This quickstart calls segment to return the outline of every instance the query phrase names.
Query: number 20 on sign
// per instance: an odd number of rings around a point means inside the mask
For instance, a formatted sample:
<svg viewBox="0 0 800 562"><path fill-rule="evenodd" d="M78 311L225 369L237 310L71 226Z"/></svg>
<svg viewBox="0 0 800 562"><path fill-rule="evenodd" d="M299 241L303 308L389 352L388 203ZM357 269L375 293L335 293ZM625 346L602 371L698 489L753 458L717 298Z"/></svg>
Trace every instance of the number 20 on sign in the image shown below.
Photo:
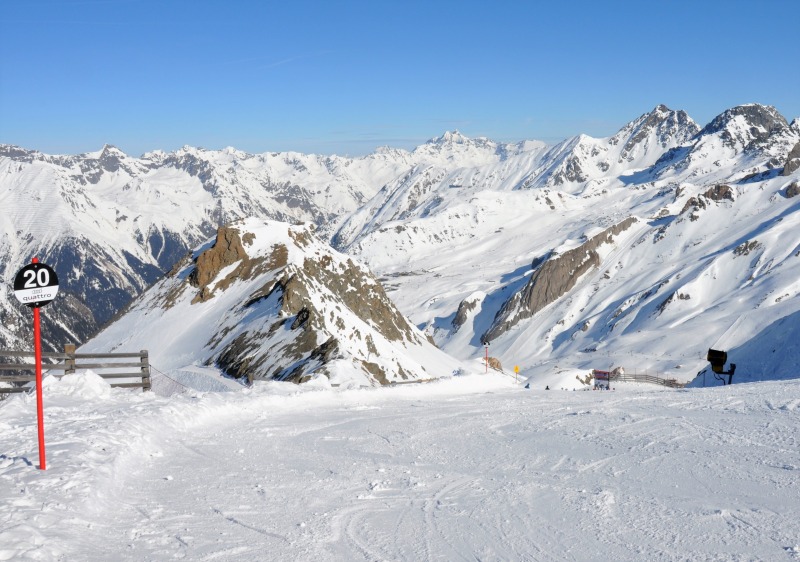
<svg viewBox="0 0 800 562"><path fill-rule="evenodd" d="M58 279L55 271L48 265L41 263L34 257L31 264L25 266L16 273L14 284L14 294L19 301L33 309L33 323L36 379L37 411L40 469L45 471L46 467L42 396L42 362L39 308L53 301L58 292Z"/></svg>

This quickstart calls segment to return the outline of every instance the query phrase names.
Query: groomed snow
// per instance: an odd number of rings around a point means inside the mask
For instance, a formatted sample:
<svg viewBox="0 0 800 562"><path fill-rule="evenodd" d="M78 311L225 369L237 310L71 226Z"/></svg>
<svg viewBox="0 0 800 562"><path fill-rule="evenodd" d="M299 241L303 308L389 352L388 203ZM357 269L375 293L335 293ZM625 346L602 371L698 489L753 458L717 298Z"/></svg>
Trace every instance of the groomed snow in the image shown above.
<svg viewBox="0 0 800 562"><path fill-rule="evenodd" d="M375 389L337 391L313 384L262 383L240 392L190 392L170 397L110 388L92 372L48 380L44 390L47 471L38 468L35 396L17 395L0 403L0 560L483 560L800 560L800 447L800 383L780 381L691 390L665 390L658 387L617 385L614 391L544 391L544 381L557 386L556 378L533 378L529 391L505 374L467 375L432 383Z"/></svg>

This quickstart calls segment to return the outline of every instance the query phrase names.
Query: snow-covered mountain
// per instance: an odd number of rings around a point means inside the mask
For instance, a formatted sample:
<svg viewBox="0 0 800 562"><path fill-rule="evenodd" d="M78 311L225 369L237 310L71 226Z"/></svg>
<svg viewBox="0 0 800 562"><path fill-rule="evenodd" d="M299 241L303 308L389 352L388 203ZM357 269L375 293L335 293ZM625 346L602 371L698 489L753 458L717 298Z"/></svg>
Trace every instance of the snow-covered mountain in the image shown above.
<svg viewBox="0 0 800 562"><path fill-rule="evenodd" d="M700 129L684 112L671 110L662 105L628 124L612 137L597 139L582 135L568 139L552 147L536 142L525 142L514 145L499 145L485 139L468 139L457 133L449 133L416 149L413 154L429 156L407 174L384 186L372 199L350 216L333 237L333 244L357 253L367 244L370 234L380 230L385 223L427 217L448 212L455 207L469 214L473 212L463 208L462 203L487 192L533 190L537 207L555 209L564 205L570 197L597 192L622 175L634 173L653 165L667 152L689 141ZM454 157L457 146L469 159ZM436 231L432 236L450 236L449 232Z"/></svg>
<svg viewBox="0 0 800 562"><path fill-rule="evenodd" d="M52 347L85 341L98 327L108 322L119 309L168 271L179 258L226 222L249 216L288 221L309 221L326 228L334 228L337 218L356 209L377 190L373 185L397 174L403 166L379 154L355 160L290 153L252 155L231 149L211 151L186 147L174 153L153 152L135 159L108 145L98 152L74 156L51 156L6 145L0 145L0 205L3 211L0 237L0 348L25 346L29 337L28 322L8 290L15 272L33 257L56 268L64 297L57 312L51 306L43 316Z"/></svg>
<svg viewBox="0 0 800 562"><path fill-rule="evenodd" d="M574 137L552 147L534 140L508 145L451 131L410 151L386 148L359 159L283 153L252 155L230 149L214 151L186 148L171 154L156 152L133 159L110 147L89 156L48 156L5 145L0 152L0 197L6 217L0 230L5 284L0 295L2 341L17 342L25 324L7 288L14 271L34 254L57 266L65 292L100 324L221 225L250 215L271 220L312 222L334 247L363 261L376 273L399 310L459 360L482 355L485 342L502 363L528 369L546 363L602 368L621 365L630 371L647 369L688 381L704 364L708 347L724 347L739 366L736 379L748 380L737 351L780 319L785 330L798 310L800 238L796 235L800 186L800 121L789 122L772 107L750 104L728 109L702 128L683 112L660 105L606 138ZM79 343L95 326L69 313L57 321Z"/></svg>
<svg viewBox="0 0 800 562"><path fill-rule="evenodd" d="M154 367L170 372L191 370L211 366L234 378L287 380L302 382L323 376L330 384L365 386L448 376L461 364L436 348L398 311L373 276L349 257L339 253L317 237L308 225L294 226L280 222L245 219L220 228L215 238L178 263L170 274L140 296L121 319L99 334L81 350L148 349Z"/></svg>
<svg viewBox="0 0 800 562"><path fill-rule="evenodd" d="M798 175L792 155L800 139L797 129L768 106L749 105L727 111L702 130L683 114L660 106L607 139L574 138L550 149L536 151L524 181L463 182L454 188L444 172L428 169L415 180L380 192L345 223L333 241L362 258L385 279L391 295L420 327L425 327L443 349L462 358L479 355L484 341L504 363L530 368L545 362L600 368L619 366L689 380L704 366L708 347L732 348L731 360L745 363L735 350L782 316L789 318L800 306L797 279L800 274L800 239L797 235ZM499 164L493 163L448 174L488 178ZM776 363L760 358L759 374ZM740 366L738 380L749 380L747 376ZM413 196L424 191L425 202Z"/></svg>

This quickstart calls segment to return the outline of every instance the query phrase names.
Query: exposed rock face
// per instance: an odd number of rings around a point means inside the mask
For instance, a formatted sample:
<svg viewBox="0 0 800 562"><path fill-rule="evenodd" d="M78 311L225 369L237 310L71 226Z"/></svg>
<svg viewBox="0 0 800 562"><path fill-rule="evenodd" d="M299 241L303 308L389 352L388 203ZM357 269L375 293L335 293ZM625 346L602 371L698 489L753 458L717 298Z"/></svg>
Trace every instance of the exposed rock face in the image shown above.
<svg viewBox="0 0 800 562"><path fill-rule="evenodd" d="M797 143L789 153L787 157L786 163L784 167L782 175L787 176L791 174L800 169L800 143Z"/></svg>
<svg viewBox="0 0 800 562"><path fill-rule="evenodd" d="M726 200L733 201L734 199L733 191L731 187L725 184L721 184L713 187L706 191L703 195L707 198L711 200L716 201Z"/></svg>
<svg viewBox="0 0 800 562"><path fill-rule="evenodd" d="M727 110L718 116L702 129L698 136L719 134L724 144L730 147L735 147L739 146L747 150L757 146L769 140L772 135L789 129L789 125L785 118L774 107L757 104L750 104L735 107Z"/></svg>
<svg viewBox="0 0 800 562"><path fill-rule="evenodd" d="M304 259L303 272L309 278L321 283L329 290L340 297L343 303L360 318L368 322L391 341L412 340L415 336L410 329L409 324L387 296L383 288L372 275L349 259L337 269L332 268L332 258L324 256L320 260Z"/></svg>
<svg viewBox="0 0 800 562"><path fill-rule="evenodd" d="M764 246L756 240L749 240L751 241L744 242L735 248L734 248L733 252L734 256L740 257L741 256L747 256L752 252L760 249Z"/></svg>
<svg viewBox="0 0 800 562"><path fill-rule="evenodd" d="M453 331L456 332L463 326L470 314L478 305L478 301L473 299L463 299L460 303L455 316L452 322Z"/></svg>
<svg viewBox="0 0 800 562"><path fill-rule="evenodd" d="M564 169L554 174L552 181L554 185L561 185L568 182L585 182L590 178L583 169L581 165L581 160L575 156L569 156L565 161L563 168Z"/></svg>
<svg viewBox="0 0 800 562"><path fill-rule="evenodd" d="M701 210L706 208L705 200L701 197L690 197L686 202L680 213L681 214L691 211L689 216L690 220L694 221L699 218L698 212Z"/></svg>
<svg viewBox="0 0 800 562"><path fill-rule="evenodd" d="M724 184L720 184L712 187L696 197L690 197L686 202L680 213L681 214L691 211L689 215L690 220L694 221L699 219L699 212L707 208L711 201L718 202L726 200L729 201L734 201L734 190L728 185Z"/></svg>
<svg viewBox="0 0 800 562"><path fill-rule="evenodd" d="M788 198L792 198L800 194L800 180L792 183L786 188L785 195Z"/></svg>
<svg viewBox="0 0 800 562"><path fill-rule="evenodd" d="M247 276L253 265L250 260L242 244L238 229L227 227L219 227L216 240L213 246L199 255L196 260L194 269L187 279L191 285L200 289L193 302L203 302L213 297L213 290L208 286L223 269L238 262L242 263L216 286L223 288L235 279ZM254 237L250 232L244 235L245 243L252 244Z"/></svg>
<svg viewBox="0 0 800 562"><path fill-rule="evenodd" d="M484 342L493 340L510 329L522 320L533 316L545 307L558 299L575 287L582 275L600 266L601 260L597 250L602 244L613 243L613 239L637 222L636 217L630 217L590 239L580 246L560 254L553 254L539 266L525 286L505 303L496 316L491 327L481 338Z"/></svg>
<svg viewBox="0 0 800 562"><path fill-rule="evenodd" d="M207 250L198 256L195 268L189 278L190 283L196 287L205 287L223 268L243 259L247 259L247 255L242 245L238 230L227 227L222 227L218 229L216 241L212 248Z"/></svg>

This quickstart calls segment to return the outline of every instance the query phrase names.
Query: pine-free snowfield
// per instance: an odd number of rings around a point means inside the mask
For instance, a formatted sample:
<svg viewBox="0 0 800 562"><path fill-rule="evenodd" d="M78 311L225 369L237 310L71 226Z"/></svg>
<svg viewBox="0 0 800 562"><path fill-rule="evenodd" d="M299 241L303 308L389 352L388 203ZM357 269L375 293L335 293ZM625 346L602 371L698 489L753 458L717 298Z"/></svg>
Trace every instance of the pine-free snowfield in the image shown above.
<svg viewBox="0 0 800 562"><path fill-rule="evenodd" d="M38 471L34 397L16 396L0 405L0 560L543 560L800 560L800 384L795 380L678 391L633 385L603 392L524 390L510 378L497 375L458 377L427 385L338 392L277 383L264 384L245 391L165 398L110 388L93 374L67 376L44 386L48 470Z"/></svg>

